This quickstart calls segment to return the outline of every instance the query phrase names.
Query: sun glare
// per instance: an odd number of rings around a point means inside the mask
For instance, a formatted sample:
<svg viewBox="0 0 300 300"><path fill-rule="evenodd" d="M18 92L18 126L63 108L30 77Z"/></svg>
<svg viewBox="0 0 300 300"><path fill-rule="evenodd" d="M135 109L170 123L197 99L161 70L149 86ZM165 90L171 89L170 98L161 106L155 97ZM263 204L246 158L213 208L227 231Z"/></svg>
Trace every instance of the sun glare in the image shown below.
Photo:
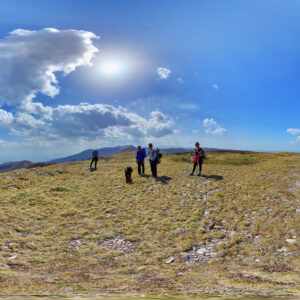
<svg viewBox="0 0 300 300"><path fill-rule="evenodd" d="M118 61L107 61L102 64L102 73L107 76L110 76L117 75L123 72L124 70L124 64Z"/></svg>

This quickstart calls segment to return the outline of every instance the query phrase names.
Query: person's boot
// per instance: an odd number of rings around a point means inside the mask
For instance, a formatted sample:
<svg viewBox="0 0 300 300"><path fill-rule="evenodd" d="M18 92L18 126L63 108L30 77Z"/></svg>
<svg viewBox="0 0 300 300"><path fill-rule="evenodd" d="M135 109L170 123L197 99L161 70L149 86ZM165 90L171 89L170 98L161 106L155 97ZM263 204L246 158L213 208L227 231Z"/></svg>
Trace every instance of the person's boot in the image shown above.
<svg viewBox="0 0 300 300"><path fill-rule="evenodd" d="M201 176L201 172L200 171L197 175L199 178Z"/></svg>
<svg viewBox="0 0 300 300"><path fill-rule="evenodd" d="M189 175L189 176L193 176L194 174L192 171Z"/></svg>

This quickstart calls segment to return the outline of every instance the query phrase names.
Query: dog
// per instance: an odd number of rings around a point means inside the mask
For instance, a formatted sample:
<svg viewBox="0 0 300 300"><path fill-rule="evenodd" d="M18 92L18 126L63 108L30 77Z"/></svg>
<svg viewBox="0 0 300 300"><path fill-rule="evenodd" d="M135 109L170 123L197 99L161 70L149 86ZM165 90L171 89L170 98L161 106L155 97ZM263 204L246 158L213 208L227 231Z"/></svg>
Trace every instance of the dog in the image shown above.
<svg viewBox="0 0 300 300"><path fill-rule="evenodd" d="M130 167L126 167L128 168L125 168L125 172L126 182L127 184L131 184L132 182L131 175L133 171L134 170Z"/></svg>

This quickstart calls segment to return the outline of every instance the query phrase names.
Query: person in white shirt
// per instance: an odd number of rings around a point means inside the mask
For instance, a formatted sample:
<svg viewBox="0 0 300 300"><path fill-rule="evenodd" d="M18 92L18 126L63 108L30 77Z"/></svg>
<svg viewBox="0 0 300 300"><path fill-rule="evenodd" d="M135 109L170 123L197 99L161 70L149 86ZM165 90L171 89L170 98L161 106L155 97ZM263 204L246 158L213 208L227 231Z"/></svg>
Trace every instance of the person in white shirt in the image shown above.
<svg viewBox="0 0 300 300"><path fill-rule="evenodd" d="M151 168L152 176L153 178L157 178L157 173L158 155L158 150L154 150L153 147L152 143L149 143L148 145L149 149L148 153L147 153L149 157L149 160Z"/></svg>

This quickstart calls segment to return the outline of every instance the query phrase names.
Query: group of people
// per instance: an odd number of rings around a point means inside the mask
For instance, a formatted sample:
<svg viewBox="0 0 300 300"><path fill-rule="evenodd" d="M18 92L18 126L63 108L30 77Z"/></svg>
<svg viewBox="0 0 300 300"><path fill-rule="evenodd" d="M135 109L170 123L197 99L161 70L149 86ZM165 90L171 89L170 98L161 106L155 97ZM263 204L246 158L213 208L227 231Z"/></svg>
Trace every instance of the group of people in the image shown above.
<svg viewBox="0 0 300 300"><path fill-rule="evenodd" d="M157 178L157 166L160 162L162 155L157 147L155 150L152 143L148 143L148 152L140 146L137 147L136 157L136 161L138 168L138 174L141 176L145 174L145 159L148 155L150 164L152 176L153 178ZM201 176L203 160L205 157L205 152L200 146L199 142L196 142L194 151L191 153L191 157L193 157L193 163L194 163L192 172L188 175L193 176L197 168L198 170L197 176ZM93 162L96 170L98 159L98 151L94 150L92 154L92 159L90 165L91 170L92 169Z"/></svg>
<svg viewBox="0 0 300 300"><path fill-rule="evenodd" d="M161 155L159 149L154 149L152 143L149 143L148 146L149 150L146 154L146 150L139 146L138 147L136 155L136 162L138 166L138 174L140 175L144 175L145 171L144 160L148 155L151 169L152 176L153 178L157 178L157 166L160 161Z"/></svg>

